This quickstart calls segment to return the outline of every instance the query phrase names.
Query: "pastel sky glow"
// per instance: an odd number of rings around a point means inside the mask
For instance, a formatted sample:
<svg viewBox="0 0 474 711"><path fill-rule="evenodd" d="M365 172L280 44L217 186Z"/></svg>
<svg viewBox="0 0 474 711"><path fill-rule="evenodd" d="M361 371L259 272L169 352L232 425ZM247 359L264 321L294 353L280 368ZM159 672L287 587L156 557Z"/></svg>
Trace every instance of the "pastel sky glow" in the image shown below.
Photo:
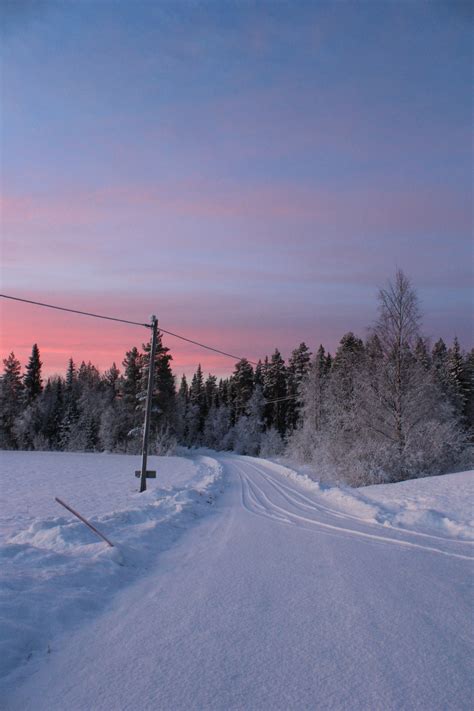
<svg viewBox="0 0 474 711"><path fill-rule="evenodd" d="M457 334L465 348L472 348L472 13L468 2L215 2L37 2L5 0L2 33L1 217L3 293L143 321L155 312L164 328L256 360L278 347L286 357L303 339L314 350L321 342L333 352L344 332L352 330L363 336L376 314L376 292L400 266L412 279L422 301L425 335L450 341ZM107 368L147 336L147 331L2 301L2 358L13 349L23 364L37 341L47 373L64 371L69 356ZM166 337L173 354L175 374L193 372L197 364L222 376L233 369L232 361Z"/></svg>

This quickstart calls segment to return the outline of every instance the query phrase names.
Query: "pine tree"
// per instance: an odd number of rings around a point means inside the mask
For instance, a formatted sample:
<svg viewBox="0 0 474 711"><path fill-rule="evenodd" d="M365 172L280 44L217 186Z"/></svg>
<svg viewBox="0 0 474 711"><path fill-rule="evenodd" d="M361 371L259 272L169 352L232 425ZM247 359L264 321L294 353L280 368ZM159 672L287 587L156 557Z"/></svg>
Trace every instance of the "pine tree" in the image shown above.
<svg viewBox="0 0 474 711"><path fill-rule="evenodd" d="M39 396L42 391L42 385L41 372L42 364L39 351L37 344L34 344L32 348L32 353L26 367L23 381L26 406L30 404Z"/></svg>
<svg viewBox="0 0 474 711"><path fill-rule="evenodd" d="M209 373L204 385L205 395L205 416L208 413L212 405L216 404L217 398L217 380L216 376L210 375Z"/></svg>
<svg viewBox="0 0 474 711"><path fill-rule="evenodd" d="M79 388L75 364L72 358L69 358L64 386L63 399L63 413L60 425L59 444L59 449L66 450L69 448L71 433L75 428L79 415L78 407L79 393Z"/></svg>
<svg viewBox="0 0 474 711"><path fill-rule="evenodd" d="M186 377L183 373L180 383L180 386L176 398L176 418L175 431L178 442L184 444L187 439L186 425L187 421L187 413L189 398L189 390Z"/></svg>
<svg viewBox="0 0 474 711"><path fill-rule="evenodd" d="M321 345L311 362L308 372L300 384L298 394L301 405L300 416L297 427L291 434L289 444L289 452L297 459L306 463L311 463L318 448L325 419L327 382L328 382L327 361L324 347Z"/></svg>
<svg viewBox="0 0 474 711"><path fill-rule="evenodd" d="M199 364L197 369L193 376L189 390L189 402L186 415L187 442L188 446L194 446L200 444L201 435L203 431L206 413L206 396L201 365Z"/></svg>
<svg viewBox="0 0 474 711"><path fill-rule="evenodd" d="M431 356L431 360L434 378L445 394L448 395L449 391L448 357L448 351L444 340L440 338L433 347Z"/></svg>
<svg viewBox="0 0 474 711"><path fill-rule="evenodd" d="M264 364L263 372L264 384L263 394L267 401L280 400L280 401L267 404L265 408L265 421L267 429L274 426L283 437L285 433L286 427L287 401L283 399L287 397L287 375L285 363L277 348L269 361L266 357Z"/></svg>
<svg viewBox="0 0 474 711"><path fill-rule="evenodd" d="M237 421L234 427L233 440L233 449L238 453L253 456L257 456L259 452L264 423L263 418L265 403L261 386L257 386L247 403L245 412L240 417Z"/></svg>
<svg viewBox="0 0 474 711"><path fill-rule="evenodd" d="M261 360L259 359L256 366L254 373L254 387L261 386L263 390L264 381L263 378L263 365Z"/></svg>
<svg viewBox="0 0 474 711"><path fill-rule="evenodd" d="M414 352L416 360L426 369L424 370L429 370L431 366L431 361L427 343L425 339L421 336L418 336L415 346Z"/></svg>
<svg viewBox="0 0 474 711"><path fill-rule="evenodd" d="M233 396L233 408L235 421L245 412L247 404L252 395L254 387L254 372L251 364L244 358L239 361L236 365L232 376Z"/></svg>
<svg viewBox="0 0 474 711"><path fill-rule="evenodd" d="M121 384L122 392L122 396L125 403L131 410L135 410L137 402L137 396L140 391L142 376L143 363L141 355L135 346L129 352L128 350L122 363L124 369L123 380Z"/></svg>
<svg viewBox="0 0 474 711"><path fill-rule="evenodd" d="M105 387L105 391L107 395L107 402L113 402L116 398L118 396L120 383L120 371L117 367L114 361L111 368L104 373L103 379L103 383Z"/></svg>
<svg viewBox="0 0 474 711"><path fill-rule="evenodd" d="M152 402L151 436L156 438L158 431L166 427L173 429L175 424L176 394L174 377L170 365L172 358L168 348L162 344L162 337L160 332L158 332L157 343L155 357L154 390ZM146 392L148 383L148 370L149 364L150 344L143 344L143 361L142 384L141 386L142 392Z"/></svg>
<svg viewBox="0 0 474 711"><path fill-rule="evenodd" d="M365 350L362 340L355 336L352 332L348 332L342 337L331 368L328 391L328 416L331 421L331 428L336 436L350 440L355 436L354 427L354 413L356 394L356 378L363 364ZM325 365L327 369L327 358Z"/></svg>
<svg viewBox="0 0 474 711"><path fill-rule="evenodd" d="M0 381L0 448L5 449L17 448L17 444L13 429L16 418L20 415L23 405L23 388L20 363L15 357L12 351L7 358L3 359L4 371Z"/></svg>
<svg viewBox="0 0 474 711"><path fill-rule="evenodd" d="M465 370L467 377L467 396L465 413L466 427L471 444L474 440L474 349L471 349L470 353L467 354L465 358Z"/></svg>
<svg viewBox="0 0 474 711"><path fill-rule="evenodd" d="M469 374L466 366L466 362L460 346L459 340L455 336L453 345L448 352L446 362L447 375L449 384L449 397L455 412L459 419L466 426L467 404L469 396Z"/></svg>
<svg viewBox="0 0 474 711"><path fill-rule="evenodd" d="M119 439L123 442L126 450L133 452L138 451L140 444L140 435L142 431L143 421L143 414L138 397L141 393L143 361L142 356L135 346L129 351L127 351L122 362L123 369L123 377L121 380L119 393L121 397L121 413L120 417L121 423Z"/></svg>
<svg viewBox="0 0 474 711"><path fill-rule="evenodd" d="M100 448L101 417L106 401L103 390L101 377L97 368L90 361L86 364L83 360L80 366L77 377L78 399L77 403L78 415L76 423L72 426L69 434L68 449L75 451L95 451Z"/></svg>
<svg viewBox="0 0 474 711"><path fill-rule="evenodd" d="M228 379L224 379L220 378L218 386L217 398L217 402L219 406L224 405L230 405L229 390L229 384Z"/></svg>
<svg viewBox="0 0 474 711"><path fill-rule="evenodd" d="M63 416L63 400L64 384L62 379L56 376L48 379L47 383L40 397L34 405L38 407L39 415L40 429L35 446L36 450L40 441L42 445L42 449L54 450L61 449L62 444L61 439L62 432L61 427Z"/></svg>
<svg viewBox="0 0 474 711"><path fill-rule="evenodd" d="M287 393L290 398L287 403L287 425L290 430L296 426L300 409L302 404L299 395L302 383L306 376L310 368L311 352L303 341L292 353L289 359L287 374L288 386Z"/></svg>

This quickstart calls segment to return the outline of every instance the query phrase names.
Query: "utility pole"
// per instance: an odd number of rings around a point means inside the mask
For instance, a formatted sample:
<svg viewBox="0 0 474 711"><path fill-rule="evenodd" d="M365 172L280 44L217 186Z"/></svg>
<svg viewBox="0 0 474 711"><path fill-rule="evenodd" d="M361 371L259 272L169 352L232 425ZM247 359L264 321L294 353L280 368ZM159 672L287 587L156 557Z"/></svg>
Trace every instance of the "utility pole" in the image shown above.
<svg viewBox="0 0 474 711"><path fill-rule="evenodd" d="M146 490L147 466L148 446L148 442L151 414L154 378L156 346L157 342L158 322L154 314L151 319L151 326L152 330L150 356L149 363L148 382L145 415L142 451L142 462L140 478L140 493Z"/></svg>

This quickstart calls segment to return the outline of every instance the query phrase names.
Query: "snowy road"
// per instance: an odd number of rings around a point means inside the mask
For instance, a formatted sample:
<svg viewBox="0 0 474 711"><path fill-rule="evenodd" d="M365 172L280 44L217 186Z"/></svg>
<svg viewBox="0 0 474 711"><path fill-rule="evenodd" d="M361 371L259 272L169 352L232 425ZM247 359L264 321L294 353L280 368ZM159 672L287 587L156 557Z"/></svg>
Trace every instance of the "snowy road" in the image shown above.
<svg viewBox="0 0 474 711"><path fill-rule="evenodd" d="M470 599L471 543L367 523L347 513L330 509L317 492L307 491L266 461L225 454L218 457L225 469L225 487L212 512L182 534L175 545L159 557L157 567L115 596L102 615L69 638L58 638L56 646L6 704L9 710L61 711L149 711L318 709L325 710L464 711L472 708Z"/></svg>

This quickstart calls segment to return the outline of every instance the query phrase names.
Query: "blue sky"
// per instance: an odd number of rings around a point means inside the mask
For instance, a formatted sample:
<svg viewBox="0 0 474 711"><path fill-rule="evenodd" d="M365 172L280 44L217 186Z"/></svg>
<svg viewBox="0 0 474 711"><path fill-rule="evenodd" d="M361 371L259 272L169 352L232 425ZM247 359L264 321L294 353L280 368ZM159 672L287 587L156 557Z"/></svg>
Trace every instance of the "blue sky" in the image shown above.
<svg viewBox="0 0 474 711"><path fill-rule="evenodd" d="M422 300L426 335L452 340L456 333L465 347L472 347L472 14L467 3L453 2L104 2L7 2L2 33L2 279L4 292L113 313L141 320L155 310L164 327L256 359L278 346L285 355L303 339L314 348L321 342L333 351L344 332L353 329L362 335L375 316L377 289L401 266L411 278ZM70 354L106 365L133 344L134 333L114 331L102 348L95 324L81 320L73 330L20 306L3 306L5 334L1 352L13 349L22 357L37 339L48 367L58 370ZM233 364L170 341L177 369L191 370L200 359L211 370L226 373ZM19 308L30 340L17 333Z"/></svg>

